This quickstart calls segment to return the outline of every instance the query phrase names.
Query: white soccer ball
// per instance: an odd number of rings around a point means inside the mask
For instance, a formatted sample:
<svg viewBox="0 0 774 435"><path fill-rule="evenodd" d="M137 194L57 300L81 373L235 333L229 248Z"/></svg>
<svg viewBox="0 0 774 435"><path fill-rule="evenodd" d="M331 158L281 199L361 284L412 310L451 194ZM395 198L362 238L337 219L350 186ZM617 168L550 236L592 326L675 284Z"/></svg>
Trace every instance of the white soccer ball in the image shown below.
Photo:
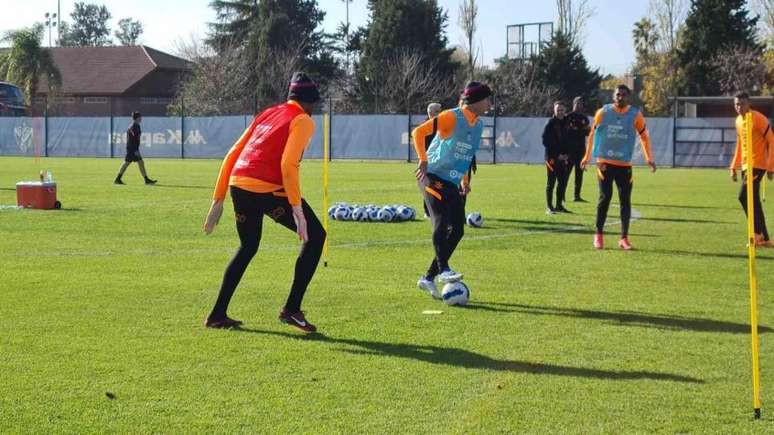
<svg viewBox="0 0 774 435"><path fill-rule="evenodd" d="M413 219L414 215L414 212L412 208L405 206L399 206L396 210L396 215L399 221L407 221Z"/></svg>
<svg viewBox="0 0 774 435"><path fill-rule="evenodd" d="M473 212L469 214L468 213L466 220L467 224L472 227L476 227L477 228L482 226L483 224L483 219L482 215L478 212Z"/></svg>
<svg viewBox="0 0 774 435"><path fill-rule="evenodd" d="M394 219L395 215L393 211L388 207L383 207L383 208L379 210L377 215L378 219L379 220L383 222L390 222Z"/></svg>
<svg viewBox="0 0 774 435"><path fill-rule="evenodd" d="M334 219L336 219L335 214L335 212L338 207L336 206L331 206L328 210L328 214L329 218Z"/></svg>
<svg viewBox="0 0 774 435"><path fill-rule="evenodd" d="M368 220L371 221L378 221L380 220L379 215L380 209L376 207L370 207L365 210L367 210Z"/></svg>
<svg viewBox="0 0 774 435"><path fill-rule="evenodd" d="M345 206L340 206L335 209L334 214L334 218L337 220L349 220L351 213L349 207Z"/></svg>
<svg viewBox="0 0 774 435"><path fill-rule="evenodd" d="M351 217L353 221L367 221L368 219L368 213L366 208L362 207L356 207L352 212Z"/></svg>
<svg viewBox="0 0 774 435"><path fill-rule="evenodd" d="M442 300L445 304L453 306L463 306L468 303L470 296L470 291L466 284L461 281L447 283L442 290Z"/></svg>

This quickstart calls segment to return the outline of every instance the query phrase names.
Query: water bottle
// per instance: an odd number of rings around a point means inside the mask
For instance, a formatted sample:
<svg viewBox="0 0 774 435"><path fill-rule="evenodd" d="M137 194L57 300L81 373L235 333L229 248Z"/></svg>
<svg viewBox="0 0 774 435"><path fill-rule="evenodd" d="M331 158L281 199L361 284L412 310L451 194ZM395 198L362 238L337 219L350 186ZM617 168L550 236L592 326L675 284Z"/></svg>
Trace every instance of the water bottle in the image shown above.
<svg viewBox="0 0 774 435"><path fill-rule="evenodd" d="M46 173L46 181L50 183L54 182L53 181L53 178L51 170L47 170Z"/></svg>

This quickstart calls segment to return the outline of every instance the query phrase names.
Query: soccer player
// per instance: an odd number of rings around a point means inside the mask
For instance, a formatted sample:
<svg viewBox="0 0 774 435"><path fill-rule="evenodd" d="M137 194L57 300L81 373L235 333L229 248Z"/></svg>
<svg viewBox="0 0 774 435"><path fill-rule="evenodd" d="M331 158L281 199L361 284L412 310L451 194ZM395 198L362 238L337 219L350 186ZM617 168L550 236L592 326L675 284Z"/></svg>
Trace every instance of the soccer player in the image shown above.
<svg viewBox="0 0 774 435"><path fill-rule="evenodd" d="M585 108L585 99L581 96L576 96L573 101L573 111L566 116L567 126L567 143L569 154L569 161L568 170L565 175L568 181L573 170L575 175L574 180L574 202L587 202L581 198L581 192L584 172L581 168L581 162L585 154L586 148L586 138L590 132L590 123L588 117L584 112Z"/></svg>
<svg viewBox="0 0 774 435"><path fill-rule="evenodd" d="M746 216L747 208L746 177L748 176L746 159L749 146L745 141L744 117L748 112L752 112L752 145L751 149L753 164L753 199L755 242L755 246L773 247L766 227L765 218L760 198L760 184L765 174L770 180L773 178L774 162L774 134L767 118L762 113L750 109L749 94L742 92L735 95L734 106L738 115L735 121L737 137L735 153L730 168L730 175L733 181L737 182L737 174L736 170L741 164L742 170L742 183L738 198Z"/></svg>
<svg viewBox="0 0 774 435"><path fill-rule="evenodd" d="M416 172L417 179L424 184L424 199L430 213L433 231L432 238L435 254L426 274L419 279L417 287L428 292L435 298L439 296L434 282L436 278L443 283L460 280L463 275L451 269L449 261L464 233L465 214L464 205L464 198L470 190L469 181L467 175L480 144L484 126L480 116L492 108L490 98L492 91L486 84L470 81L462 92L462 106L441 112L437 118L437 131L428 150L424 150L423 139L432 131L433 121L429 120L414 129L412 133L416 150L420 162Z"/></svg>
<svg viewBox="0 0 774 435"><path fill-rule="evenodd" d="M315 125L310 115L316 102L320 99L318 87L306 74L297 72L293 75L289 88L288 101L269 108L257 115L250 126L237 141L224 158L213 197L213 201L204 225L204 233L211 234L223 211L223 201L228 187L233 202L240 247L226 269L216 303L205 322L205 327L224 328L237 326L242 323L227 316L229 302L246 268L258 249L262 233L263 218L265 214L277 223L297 233L303 244L295 265L294 277L286 304L279 313L279 321L308 332L316 332L316 327L307 320L301 308L302 299L315 272L323 249L326 233L312 209L301 196L299 170L302 155L313 135Z"/></svg>
<svg viewBox="0 0 774 435"><path fill-rule="evenodd" d="M570 213L562 204L567 184L567 178L565 175L568 169L568 151L566 145L566 121L565 116L566 108L562 102L556 101L553 106L554 108L554 113L553 117L549 119L544 128L542 139L545 150L545 161L547 173L546 196L546 201L547 205L546 214L552 215L558 212ZM556 193L556 207L554 207L552 199L554 194L554 188L557 184Z"/></svg>
<svg viewBox="0 0 774 435"><path fill-rule="evenodd" d="M621 235L618 245L622 250L631 250L632 246L628 239L628 235L631 213L631 197L633 186L633 177L631 161L637 136L639 136L644 156L652 172L656 172L656 165L652 159L650 141L643 114L638 108L630 106L628 102L630 91L628 87L622 84L613 91L613 104L607 104L597 111L589 137L586 153L581 165L584 170L591 157L596 158L597 170L600 191L596 217L596 233L593 240L593 246L597 249L604 249L603 230L612 195L613 183L617 186L620 205Z"/></svg>
<svg viewBox="0 0 774 435"><path fill-rule="evenodd" d="M122 177L129 165L133 162L137 162L140 172L144 179L146 185L156 184L157 180L150 179L147 175L143 159L139 151L141 134L141 127L142 117L140 113L136 111L132 113L132 125L128 128L126 133L127 137L127 141L125 161L122 165L116 178L113 184L123 185Z"/></svg>

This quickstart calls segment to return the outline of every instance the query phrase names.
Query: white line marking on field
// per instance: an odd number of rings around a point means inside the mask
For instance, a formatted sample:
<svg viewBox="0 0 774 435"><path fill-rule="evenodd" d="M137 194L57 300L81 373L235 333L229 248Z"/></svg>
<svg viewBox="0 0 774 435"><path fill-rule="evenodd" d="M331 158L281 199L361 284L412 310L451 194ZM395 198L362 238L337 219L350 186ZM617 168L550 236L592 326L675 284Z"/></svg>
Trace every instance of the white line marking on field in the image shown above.
<svg viewBox="0 0 774 435"><path fill-rule="evenodd" d="M17 257L21 256L42 257L67 257L71 256L102 257L117 255L156 255L160 256L179 255L179 251L175 250L166 251L143 249L136 249L132 250L123 250L119 252L107 251L54 252L9 252L1 253L0 257ZM578 224L536 230L518 231L497 234L479 235L464 235L464 240L468 241L489 240L556 232L576 231L588 228L588 226ZM424 238L415 239L381 240L373 241L330 244L330 248L363 248L381 246L416 245L429 244L429 238ZM234 252L237 246L219 249L190 249L185 251L185 255L230 252ZM259 251L275 251L298 250L298 245L261 246ZM631 213L631 222L639 220L643 215L633 207ZM614 222L607 222L605 226L621 225L620 219Z"/></svg>

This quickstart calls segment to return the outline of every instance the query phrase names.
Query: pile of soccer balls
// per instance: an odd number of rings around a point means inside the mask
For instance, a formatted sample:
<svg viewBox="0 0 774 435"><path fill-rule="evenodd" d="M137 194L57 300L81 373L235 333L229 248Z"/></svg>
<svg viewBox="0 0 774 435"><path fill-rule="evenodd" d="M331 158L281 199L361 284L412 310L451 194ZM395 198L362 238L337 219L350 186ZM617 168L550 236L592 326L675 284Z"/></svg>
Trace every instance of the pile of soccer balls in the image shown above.
<svg viewBox="0 0 774 435"><path fill-rule="evenodd" d="M373 204L363 205L343 203L336 203L328 209L328 215L331 219L343 221L368 222L401 222L414 220L416 216L416 210L409 206L397 204L393 205L378 206Z"/></svg>

